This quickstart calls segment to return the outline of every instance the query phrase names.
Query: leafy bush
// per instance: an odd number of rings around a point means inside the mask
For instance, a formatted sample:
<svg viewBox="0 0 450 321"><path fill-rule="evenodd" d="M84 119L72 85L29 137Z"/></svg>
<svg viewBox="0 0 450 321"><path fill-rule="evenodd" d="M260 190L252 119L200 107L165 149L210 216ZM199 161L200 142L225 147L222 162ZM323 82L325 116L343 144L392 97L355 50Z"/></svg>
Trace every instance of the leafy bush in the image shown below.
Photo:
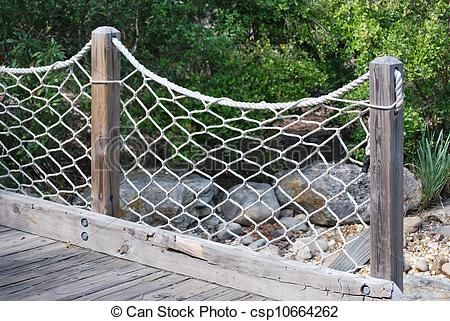
<svg viewBox="0 0 450 321"><path fill-rule="evenodd" d="M436 130L444 129L444 134L449 133L450 114L449 63L450 43L448 39L448 0L367 1L363 0L272 1L260 0L227 1L211 0L185 1L164 0L148 1L99 0L95 1L70 1L66 0L22 1L4 0L2 4L2 27L0 31L0 64L27 66L48 63L69 56L79 50L90 37L92 30L101 25L113 25L121 31L123 41L145 65L155 72L181 85L218 97L225 96L240 100L255 101L264 100L268 102L294 100L307 96L316 96L337 88L367 71L369 62L377 56L388 55L397 56L405 65L405 161L415 160L415 147L426 123ZM154 117L163 123L167 116L162 112ZM235 111L224 109L224 113L232 117ZM366 93L356 98L368 98ZM122 73L128 72L124 63Z"/></svg>
<svg viewBox="0 0 450 321"><path fill-rule="evenodd" d="M429 207L439 196L443 189L450 181L450 152L449 148L450 144L450 133L446 138L441 130L437 136L429 130L427 130L420 140L417 153L416 172L417 176L421 179L423 188L422 203L423 208Z"/></svg>

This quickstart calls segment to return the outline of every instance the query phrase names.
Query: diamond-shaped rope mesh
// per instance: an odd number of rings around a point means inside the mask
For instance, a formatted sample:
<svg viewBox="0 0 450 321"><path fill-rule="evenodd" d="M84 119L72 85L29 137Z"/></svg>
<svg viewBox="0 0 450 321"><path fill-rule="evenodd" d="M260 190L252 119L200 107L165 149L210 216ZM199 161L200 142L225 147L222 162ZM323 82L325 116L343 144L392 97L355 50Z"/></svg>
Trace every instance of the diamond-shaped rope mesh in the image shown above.
<svg viewBox="0 0 450 321"><path fill-rule="evenodd" d="M346 248L360 237L368 237L364 232L368 227L369 180L361 167L368 141L368 119L369 109L367 101L356 101L337 98L368 81L367 73L352 83L327 96L284 103L242 103L226 98L209 97L176 85L154 74L139 63L118 40L114 39L114 43L124 56L123 70L131 70L122 80L122 104L121 127L122 138L121 167L123 181L121 187L121 205L124 216L130 220L237 246L241 246L270 255L307 262L319 262L330 266L342 253L351 262L349 270L359 269L361 265L347 253Z"/></svg>
<svg viewBox="0 0 450 321"><path fill-rule="evenodd" d="M123 55L121 87L121 180L120 193L122 217L133 221L253 250L281 258L332 265L343 258L350 262L346 269L354 272L365 262L351 256L350 246L362 237L367 238L368 221L369 181L361 167L368 143L369 102L343 99L343 95L360 86L363 93L367 88L368 73L327 96L284 103L249 103L206 96L173 84L142 66L118 40L112 41ZM68 61L41 68L17 69L0 67L0 188L86 208L90 208L90 88L92 80L82 59L90 44ZM400 80L398 99L402 99Z"/></svg>
<svg viewBox="0 0 450 321"><path fill-rule="evenodd" d="M83 207L89 207L89 198L86 190L90 188L90 85L91 77L79 61L90 47L89 42L77 55L64 62L45 67L31 68L1 68L0 76L0 188L67 204L73 204Z"/></svg>

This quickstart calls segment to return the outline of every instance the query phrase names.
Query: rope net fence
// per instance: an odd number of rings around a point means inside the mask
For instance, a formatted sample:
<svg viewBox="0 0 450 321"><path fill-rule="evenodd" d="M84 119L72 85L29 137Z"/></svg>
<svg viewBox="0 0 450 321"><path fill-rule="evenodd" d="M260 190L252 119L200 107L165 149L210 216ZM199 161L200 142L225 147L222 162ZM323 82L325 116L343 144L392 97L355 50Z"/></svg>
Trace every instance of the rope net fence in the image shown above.
<svg viewBox="0 0 450 321"><path fill-rule="evenodd" d="M91 102L90 89L90 73L81 61L91 47L89 42L80 52L68 60L43 67L21 68L12 68L0 67L0 188L62 203L69 205L74 204L88 208L89 201L82 192L90 187L90 106Z"/></svg>
<svg viewBox="0 0 450 321"><path fill-rule="evenodd" d="M348 249L361 237L368 238L369 178L362 168L364 157L368 150L368 124L369 108L392 108L369 105L367 100L350 100L353 90L368 92L368 73L336 91L318 98L308 98L286 103L251 103L207 96L176 85L146 69L119 40L113 38L113 43L122 54L121 103L120 198L121 216L128 220L245 248L283 259L314 263L332 267L338 260L346 259L345 271L358 271L367 262L367 258L353 257ZM69 60L45 67L23 69L0 67L0 188L84 208L90 208L90 133L91 75L86 53L89 49L89 42L80 52ZM401 105L401 89L395 107Z"/></svg>

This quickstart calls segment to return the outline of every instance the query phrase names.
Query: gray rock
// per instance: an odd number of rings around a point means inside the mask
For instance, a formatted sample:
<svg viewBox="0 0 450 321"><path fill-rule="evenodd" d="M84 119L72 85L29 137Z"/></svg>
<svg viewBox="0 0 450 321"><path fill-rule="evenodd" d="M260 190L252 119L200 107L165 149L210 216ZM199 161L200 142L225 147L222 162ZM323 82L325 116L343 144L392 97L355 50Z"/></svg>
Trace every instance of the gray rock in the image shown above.
<svg viewBox="0 0 450 321"><path fill-rule="evenodd" d="M308 260L312 258L312 254L310 248L300 239L294 242L293 246L294 258L297 260L301 261Z"/></svg>
<svg viewBox="0 0 450 321"><path fill-rule="evenodd" d="M314 240L314 238L312 237L307 237L299 239L302 241L306 244L307 244L310 249L313 253L320 253L319 247L323 252L324 252L328 251L329 247L328 242L324 240L320 239Z"/></svg>
<svg viewBox="0 0 450 321"><path fill-rule="evenodd" d="M276 192L280 205L288 203L292 199L296 200L288 206L297 211L304 212L305 210L310 213L326 205L327 207L310 217L310 221L315 224L326 226L333 226L336 222L336 218L332 213L333 211L339 219L347 218L342 222L345 224L351 224L360 223L360 220L356 214L356 209L351 199L352 197L358 206L357 212L362 219L369 224L369 217L368 204L361 205L369 198L369 179L367 174L362 174L359 166L352 164L343 164L333 165L328 174L327 172L328 166L323 163L316 163L301 170L302 176L297 170L289 171L282 171L275 174L279 179ZM405 211L416 209L420 205L421 189L421 185L405 167L404 171L405 181L404 187ZM348 184L347 191L351 198L345 192L327 203L321 195L328 199L343 191L346 186L338 180ZM311 184L311 188L308 189L308 181L316 180ZM346 217L354 212L350 217Z"/></svg>
<svg viewBox="0 0 450 321"><path fill-rule="evenodd" d="M155 174L151 177L142 171L136 171L127 175L127 179L120 185L121 197L121 204L122 212L126 207L126 203L128 203L128 208L142 215L151 214L143 220L147 223L154 226L167 224L167 220L164 216L171 219L171 224L179 229L184 230L197 221L192 217L204 217L210 214L210 210L207 205L211 203L217 191L217 187L208 180L196 174L188 175L182 179L166 172L160 172ZM183 211L182 207L177 204L181 204L189 215L184 214L178 215ZM125 217L130 213L125 213Z"/></svg>
<svg viewBox="0 0 450 321"><path fill-rule="evenodd" d="M245 237L241 239L241 244L247 246L254 242L255 241L252 235L249 235L245 236Z"/></svg>
<svg viewBox="0 0 450 321"><path fill-rule="evenodd" d="M450 238L450 225L445 225L447 226L438 226L435 231L437 233L446 237Z"/></svg>
<svg viewBox="0 0 450 321"><path fill-rule="evenodd" d="M414 175L406 168L404 168L404 190L403 194L404 198L404 213L415 210L419 208L422 196L422 185L420 180L416 179Z"/></svg>
<svg viewBox="0 0 450 321"><path fill-rule="evenodd" d="M432 263L431 271L435 273L436 274L442 272L443 265L447 263L448 261L448 256L446 252L445 254L441 254L436 257L435 258Z"/></svg>
<svg viewBox="0 0 450 321"><path fill-rule="evenodd" d="M201 225L206 229L211 232L214 231L216 231L216 228L220 225L221 221L220 220L217 216L213 215L212 215L207 218L205 218L201 221Z"/></svg>
<svg viewBox="0 0 450 321"><path fill-rule="evenodd" d="M235 236L231 233L238 235L242 233L242 227L240 224L232 222L232 223L225 224L223 223L219 225L218 230L221 231L217 234L217 238L222 241L228 240L234 238Z"/></svg>
<svg viewBox="0 0 450 321"><path fill-rule="evenodd" d="M286 235L288 238L292 238L294 234L293 233L292 231L285 232L287 231L283 228L279 228L271 231L271 235L273 238L277 238L286 234Z"/></svg>
<svg viewBox="0 0 450 321"><path fill-rule="evenodd" d="M280 256L280 249L276 246L272 244L262 249L257 252L264 255L273 256Z"/></svg>
<svg viewBox="0 0 450 321"><path fill-rule="evenodd" d="M271 235L273 238L277 238L285 234L286 230L282 228L277 228L279 229L275 229L271 231Z"/></svg>
<svg viewBox="0 0 450 321"><path fill-rule="evenodd" d="M305 222L306 216L302 214L301 214L294 217L283 217L279 219L280 223L282 223L286 228L287 229L293 229L290 231L306 231L308 228L307 224L301 222Z"/></svg>
<svg viewBox="0 0 450 321"><path fill-rule="evenodd" d="M415 269L421 272L425 272L429 270L429 267L427 262L425 258L419 258L415 264Z"/></svg>
<svg viewBox="0 0 450 321"><path fill-rule="evenodd" d="M441 269L442 273L446 275L446 276L450 278L450 263L447 263L443 264Z"/></svg>
<svg viewBox="0 0 450 321"><path fill-rule="evenodd" d="M254 249L255 250L260 248L264 246L267 242L265 239L260 239L258 240L257 240L248 245L248 246L250 249Z"/></svg>
<svg viewBox="0 0 450 321"><path fill-rule="evenodd" d="M447 199L443 204L433 208L429 209L423 213L423 216L428 218L429 219L433 219L439 221L443 224L446 225L450 225L450 199Z"/></svg>
<svg viewBox="0 0 450 321"><path fill-rule="evenodd" d="M282 211L281 209L279 216L280 218L285 217L293 217L294 215L294 210L292 209L283 209Z"/></svg>
<svg viewBox="0 0 450 321"><path fill-rule="evenodd" d="M404 291L403 291L405 299L409 301L414 300L435 300L448 301L450 297L449 298L450 288L450 280L446 278L430 277L416 275L412 275L408 274L404 279Z"/></svg>
<svg viewBox="0 0 450 321"><path fill-rule="evenodd" d="M420 217L416 216L413 216L409 217L405 217L403 222L404 232L405 236L407 234L416 232L419 228L422 222L422 220Z"/></svg>
<svg viewBox="0 0 450 321"><path fill-rule="evenodd" d="M274 215L276 218L279 214L279 204L274 192L271 185L263 183L250 182L245 185L237 185L233 187L228 191L231 200L227 200L220 208L220 211L227 222L236 218L235 222L245 226L249 226L253 223L243 216L245 215L255 223L259 223ZM258 200L261 195L263 195L260 202Z"/></svg>
<svg viewBox="0 0 450 321"><path fill-rule="evenodd" d="M407 273L411 270L412 270L412 266L407 262L404 262L404 272Z"/></svg>

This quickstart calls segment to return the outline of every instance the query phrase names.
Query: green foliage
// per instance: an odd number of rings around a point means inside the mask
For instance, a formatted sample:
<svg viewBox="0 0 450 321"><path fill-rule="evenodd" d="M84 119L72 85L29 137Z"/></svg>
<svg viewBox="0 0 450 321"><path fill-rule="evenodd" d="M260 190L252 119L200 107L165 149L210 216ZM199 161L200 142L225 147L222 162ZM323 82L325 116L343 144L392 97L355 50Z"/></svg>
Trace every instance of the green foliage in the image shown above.
<svg viewBox="0 0 450 321"><path fill-rule="evenodd" d="M437 199L444 188L450 181L450 133L446 137L442 131L437 135L428 130L427 130L420 140L417 152L417 159L416 174L421 179L423 188L422 203L423 208L427 208Z"/></svg>
<svg viewBox="0 0 450 321"><path fill-rule="evenodd" d="M141 0L133 1L113 0L81 1L53 0L23 1L1 0L2 14L2 27L0 31L0 64L26 66L45 64L69 56L79 50L90 37L92 30L101 25L113 25L121 31L123 41L145 65L155 72L181 85L217 97L226 96L237 100L256 101L264 100L269 102L295 100L308 96L316 96L337 88L368 70L368 63L377 56L386 55L396 56L404 63L406 99L405 104L405 160L414 161L416 140L420 138L426 123L436 130L444 129L444 133L449 133L450 111L448 17L449 8L447 0L407 0L401 1L379 0L374 1L360 0L277 1L257 0L228 1L210 0L186 1L163 0L147 1ZM167 112L155 109L153 115L157 124L165 125L171 119ZM210 124L218 123L217 117L205 113L197 116L199 121ZM220 116L229 119L235 117L236 109L222 108ZM185 121L182 127L189 131L198 129L198 123ZM367 98L367 87L352 94L353 98ZM145 128L150 136L156 129L155 124L148 124ZM360 130L352 134L350 145L363 134ZM224 128L217 132L222 138L233 134ZM129 65L123 64L122 70L124 74L130 70ZM167 128L168 133L179 134L180 130ZM252 116L260 120L267 115L261 113ZM194 103L186 102L187 109L195 108ZM139 107L133 107L136 116L140 114ZM153 99L150 95L143 100L151 103ZM241 123L239 129L252 124ZM210 137L200 137L207 142Z"/></svg>

